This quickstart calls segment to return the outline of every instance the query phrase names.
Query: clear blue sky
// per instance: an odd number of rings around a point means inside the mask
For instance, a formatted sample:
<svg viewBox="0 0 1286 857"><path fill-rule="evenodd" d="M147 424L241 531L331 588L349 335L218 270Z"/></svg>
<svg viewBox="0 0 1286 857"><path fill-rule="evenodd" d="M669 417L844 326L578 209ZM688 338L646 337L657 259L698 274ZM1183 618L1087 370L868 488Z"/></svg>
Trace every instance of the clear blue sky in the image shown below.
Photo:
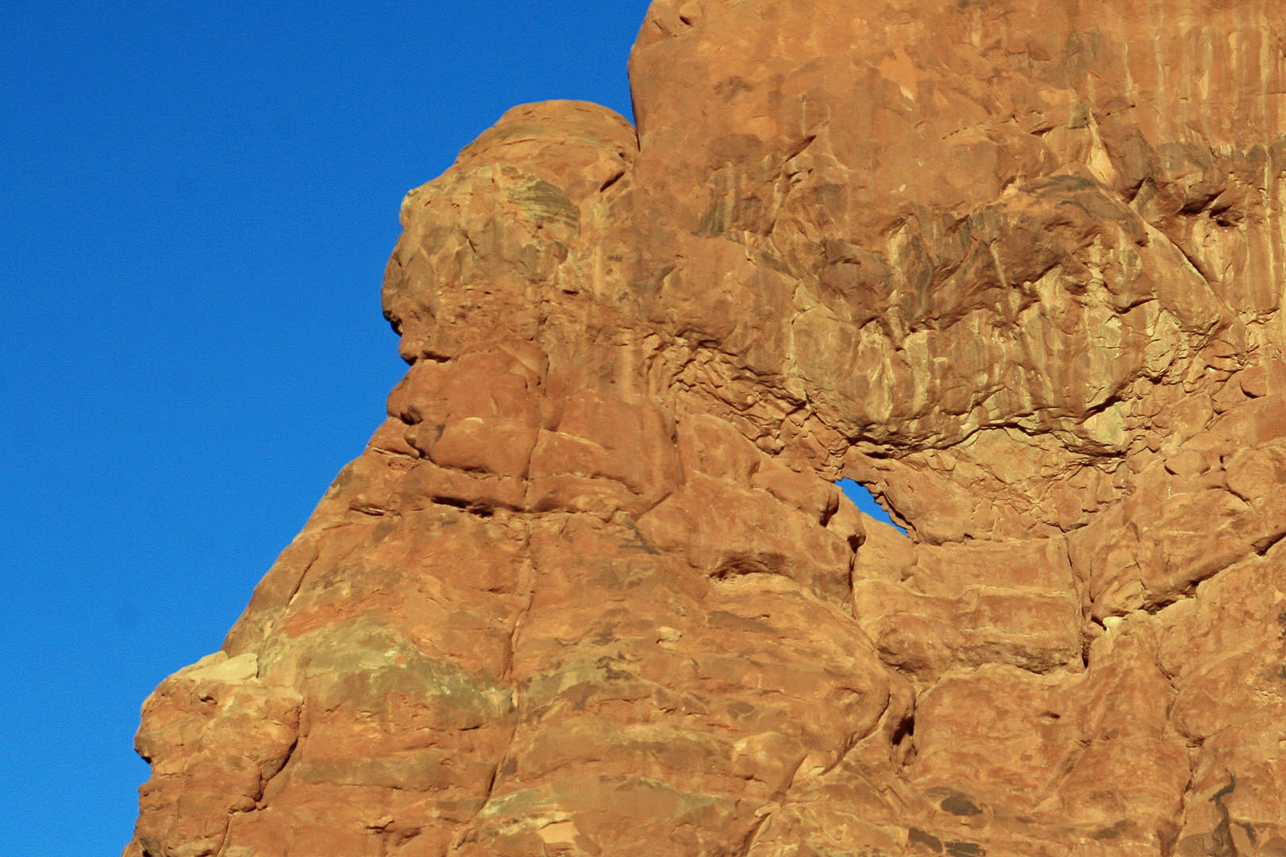
<svg viewBox="0 0 1286 857"><path fill-rule="evenodd" d="M0 568L7 584L0 605L0 755L1 855L117 855L130 837L144 765L130 749L141 701L164 676L216 649L263 573L301 526L337 470L357 454L382 418L384 398L404 369L378 303L382 269L397 236L401 195L445 170L458 151L514 104L550 98L592 99L630 116L625 60L648 4L643 0L356 2L61 2L9 0L0 5L0 477Z"/></svg>
<svg viewBox="0 0 1286 857"><path fill-rule="evenodd" d="M1 855L116 855L129 839L146 766L131 750L140 703L163 677L216 649L276 554L291 540L341 465L358 455L383 416L383 400L404 369L378 303L382 270L398 233L397 212L403 192L442 173L458 151L514 104L550 98L587 98L630 115L625 60L647 6L645 0L526 2L511 0L332 3L98 3L9 0L0 6L0 199L0 566L7 596L0 600L0 743Z"/></svg>

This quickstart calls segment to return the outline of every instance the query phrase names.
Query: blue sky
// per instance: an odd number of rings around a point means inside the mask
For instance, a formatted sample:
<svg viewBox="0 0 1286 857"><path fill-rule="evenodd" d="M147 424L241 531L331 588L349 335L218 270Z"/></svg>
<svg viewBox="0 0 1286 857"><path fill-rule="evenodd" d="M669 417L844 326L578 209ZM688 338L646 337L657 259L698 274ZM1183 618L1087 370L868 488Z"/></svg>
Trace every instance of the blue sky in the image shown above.
<svg viewBox="0 0 1286 857"><path fill-rule="evenodd" d="M118 854L129 838L146 767L130 749L142 700L164 676L217 648L263 573L301 526L337 470L357 454L382 418L385 395L405 370L378 305L381 273L397 235L401 195L445 170L458 151L514 104L557 97L594 100L629 115L626 57L648 4L642 0L531 4L499 0L335 3L7 2L0 4L0 197L0 567L8 591L0 603L0 771L0 802L10 813L0 832L0 855Z"/></svg>
<svg viewBox="0 0 1286 857"><path fill-rule="evenodd" d="M625 60L647 6L645 0L535 4L499 0L337 3L55 3L9 0L0 7L0 157L0 515L0 565L8 596L0 600L0 771L0 804L11 808L0 834L0 854L117 854L129 839L146 766L130 748L142 699L167 675L217 648L260 577L301 526L340 466L357 455L383 416L384 397L405 370L378 304L382 270L398 233L397 211L403 193L445 171L458 151L514 104L550 98L587 98L630 115Z"/></svg>

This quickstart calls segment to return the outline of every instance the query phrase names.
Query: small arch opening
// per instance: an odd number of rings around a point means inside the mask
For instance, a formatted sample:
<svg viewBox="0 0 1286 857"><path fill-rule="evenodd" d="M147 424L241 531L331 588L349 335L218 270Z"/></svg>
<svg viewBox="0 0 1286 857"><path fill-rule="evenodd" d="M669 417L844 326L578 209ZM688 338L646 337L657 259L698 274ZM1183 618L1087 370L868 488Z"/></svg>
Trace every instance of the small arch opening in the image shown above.
<svg viewBox="0 0 1286 857"><path fill-rule="evenodd" d="M849 478L843 478L836 483L847 497L854 502L860 511L874 519L893 527L903 535L907 535L907 531L902 527L894 523L886 509L876 500L869 489Z"/></svg>

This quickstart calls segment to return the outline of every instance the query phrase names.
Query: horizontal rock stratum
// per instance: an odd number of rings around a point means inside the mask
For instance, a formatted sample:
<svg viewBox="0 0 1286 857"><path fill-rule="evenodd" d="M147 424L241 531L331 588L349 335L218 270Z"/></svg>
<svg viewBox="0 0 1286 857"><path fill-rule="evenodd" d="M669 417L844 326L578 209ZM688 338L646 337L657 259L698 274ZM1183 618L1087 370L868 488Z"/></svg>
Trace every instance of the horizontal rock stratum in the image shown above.
<svg viewBox="0 0 1286 857"><path fill-rule="evenodd" d="M345 468L260 585L220 651L168 678L146 702L136 747L153 767L128 857L695 855L734 857L1286 855L1286 337L1281 304L1286 277L1286 10L1265 0L656 0L630 57L637 127L595 104L554 102L516 107L464 151L448 173L407 195L382 298L409 367L365 453ZM872 488L910 535L862 517L833 484L845 476Z"/></svg>

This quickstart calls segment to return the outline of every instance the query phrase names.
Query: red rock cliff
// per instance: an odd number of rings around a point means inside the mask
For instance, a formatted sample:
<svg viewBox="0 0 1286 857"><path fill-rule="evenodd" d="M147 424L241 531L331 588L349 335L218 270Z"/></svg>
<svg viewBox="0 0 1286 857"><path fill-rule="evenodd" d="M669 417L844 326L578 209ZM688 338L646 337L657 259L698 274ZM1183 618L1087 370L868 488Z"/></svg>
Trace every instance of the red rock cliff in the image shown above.
<svg viewBox="0 0 1286 857"><path fill-rule="evenodd" d="M466 150L447 174L407 195L383 299L410 366L366 452L342 471L307 525L263 580L221 651L167 679L147 701L136 745L153 765L129 857L660 855L835 857L839 855L1286 855L1286 369L1281 298L1286 279L1286 12L1271 0L657 0L630 59L638 127L593 104L555 102L514 108ZM875 489L911 536L863 518L833 485L846 475Z"/></svg>

